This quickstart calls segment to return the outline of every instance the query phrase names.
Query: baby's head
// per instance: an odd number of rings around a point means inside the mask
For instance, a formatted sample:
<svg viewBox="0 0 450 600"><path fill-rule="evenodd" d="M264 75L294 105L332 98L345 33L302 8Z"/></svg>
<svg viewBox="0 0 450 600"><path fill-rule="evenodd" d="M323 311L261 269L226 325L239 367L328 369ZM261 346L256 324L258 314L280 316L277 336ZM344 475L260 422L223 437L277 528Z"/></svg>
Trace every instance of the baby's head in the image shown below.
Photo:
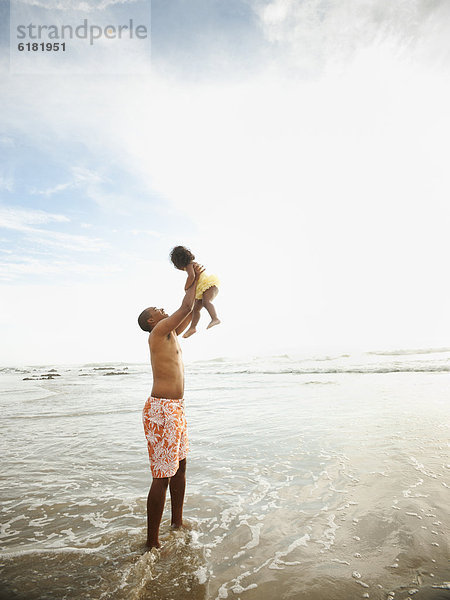
<svg viewBox="0 0 450 600"><path fill-rule="evenodd" d="M171 250L170 257L172 262L176 268L180 270L184 270L187 266L189 264L194 260L195 260L195 256L188 249L183 246L176 246Z"/></svg>

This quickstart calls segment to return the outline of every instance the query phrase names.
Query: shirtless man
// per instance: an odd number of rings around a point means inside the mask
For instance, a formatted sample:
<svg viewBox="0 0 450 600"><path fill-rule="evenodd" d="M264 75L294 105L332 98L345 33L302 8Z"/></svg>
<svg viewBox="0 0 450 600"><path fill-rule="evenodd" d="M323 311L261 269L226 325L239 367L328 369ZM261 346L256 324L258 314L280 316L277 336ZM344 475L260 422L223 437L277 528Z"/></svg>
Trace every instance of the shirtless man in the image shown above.
<svg viewBox="0 0 450 600"><path fill-rule="evenodd" d="M151 307L144 310L138 318L139 326L145 331L150 332L149 339L150 354L153 377L153 388L143 410L143 421L153 479L147 499L147 546L159 548L159 529L165 502L167 486L170 490L172 515L171 523L174 528L181 528L185 486L186 457L188 450L188 442L184 409L184 367L181 354L181 349L177 338L191 322L197 281L204 268L195 262L194 267L195 278L192 285L187 289L180 308L170 316L162 309Z"/></svg>

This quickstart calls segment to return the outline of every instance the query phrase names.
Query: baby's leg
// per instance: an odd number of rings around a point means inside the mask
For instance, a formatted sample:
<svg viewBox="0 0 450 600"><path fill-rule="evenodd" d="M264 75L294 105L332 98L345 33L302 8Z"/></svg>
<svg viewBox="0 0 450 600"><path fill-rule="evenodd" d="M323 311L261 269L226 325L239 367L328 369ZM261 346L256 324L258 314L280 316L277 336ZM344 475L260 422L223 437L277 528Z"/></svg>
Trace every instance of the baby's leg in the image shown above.
<svg viewBox="0 0 450 600"><path fill-rule="evenodd" d="M195 300L195 304L194 304L192 320L189 328L185 333L182 338L187 338L194 334L196 331L196 327L199 321L200 317L200 312L202 308L202 300Z"/></svg>
<svg viewBox="0 0 450 600"><path fill-rule="evenodd" d="M216 311L214 306L212 302L217 295L218 294L218 290L217 286L212 286L203 293L202 302L203 307L205 307L211 317L211 321L207 327L207 329L219 324L222 322L218 319Z"/></svg>

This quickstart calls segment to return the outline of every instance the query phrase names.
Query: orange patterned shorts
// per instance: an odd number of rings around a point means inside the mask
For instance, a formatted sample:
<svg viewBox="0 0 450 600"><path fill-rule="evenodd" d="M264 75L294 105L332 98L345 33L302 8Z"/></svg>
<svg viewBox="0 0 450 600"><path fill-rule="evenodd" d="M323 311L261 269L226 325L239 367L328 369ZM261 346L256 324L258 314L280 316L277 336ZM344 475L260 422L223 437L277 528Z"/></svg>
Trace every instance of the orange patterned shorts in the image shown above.
<svg viewBox="0 0 450 600"><path fill-rule="evenodd" d="M145 434L147 441L152 477L157 478L172 477L178 471L180 461L186 458L189 447L183 399L166 399L149 397L145 404L142 415Z"/></svg>

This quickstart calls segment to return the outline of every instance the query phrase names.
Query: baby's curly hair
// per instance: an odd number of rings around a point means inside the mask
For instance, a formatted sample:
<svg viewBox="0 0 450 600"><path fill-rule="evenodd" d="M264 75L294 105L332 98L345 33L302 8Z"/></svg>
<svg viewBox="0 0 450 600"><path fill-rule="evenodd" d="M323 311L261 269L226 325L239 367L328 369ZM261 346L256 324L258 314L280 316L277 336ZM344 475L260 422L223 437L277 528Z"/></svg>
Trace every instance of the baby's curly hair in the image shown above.
<svg viewBox="0 0 450 600"><path fill-rule="evenodd" d="M176 268L182 270L196 258L191 251L183 246L177 246L172 249L170 254L170 258L172 262Z"/></svg>

